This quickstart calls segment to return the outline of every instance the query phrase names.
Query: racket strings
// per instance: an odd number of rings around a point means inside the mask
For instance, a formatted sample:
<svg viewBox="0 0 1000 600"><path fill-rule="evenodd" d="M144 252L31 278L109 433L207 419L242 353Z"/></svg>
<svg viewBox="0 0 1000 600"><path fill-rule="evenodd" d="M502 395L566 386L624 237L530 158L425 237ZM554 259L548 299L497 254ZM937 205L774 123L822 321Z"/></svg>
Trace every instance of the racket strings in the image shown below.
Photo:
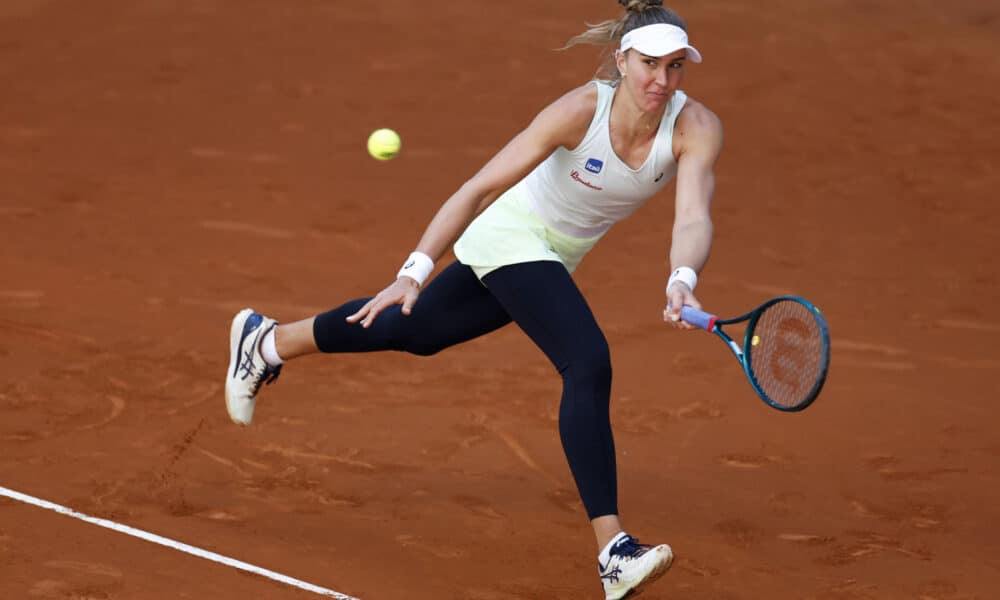
<svg viewBox="0 0 1000 600"><path fill-rule="evenodd" d="M827 353L824 344L824 335L816 315L807 307L795 301L782 301L769 306L760 316L754 328L750 351L750 362L752 374L761 390L774 402L782 406L793 407L810 400L815 387L824 373Z"/></svg>

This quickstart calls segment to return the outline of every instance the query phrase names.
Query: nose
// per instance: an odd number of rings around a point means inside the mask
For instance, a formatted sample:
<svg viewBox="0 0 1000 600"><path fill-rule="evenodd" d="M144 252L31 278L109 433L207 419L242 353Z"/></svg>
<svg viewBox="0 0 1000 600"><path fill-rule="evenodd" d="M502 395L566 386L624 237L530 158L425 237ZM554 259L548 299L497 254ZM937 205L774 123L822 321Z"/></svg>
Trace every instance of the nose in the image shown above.
<svg viewBox="0 0 1000 600"><path fill-rule="evenodd" d="M655 83L662 87L666 87L669 81L667 68L656 69Z"/></svg>

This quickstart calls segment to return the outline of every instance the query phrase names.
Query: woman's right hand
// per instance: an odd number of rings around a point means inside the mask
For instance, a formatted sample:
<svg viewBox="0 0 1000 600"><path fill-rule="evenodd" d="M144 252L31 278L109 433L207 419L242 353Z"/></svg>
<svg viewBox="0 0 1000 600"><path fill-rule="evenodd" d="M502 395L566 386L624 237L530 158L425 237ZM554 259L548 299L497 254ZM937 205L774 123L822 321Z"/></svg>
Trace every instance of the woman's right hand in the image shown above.
<svg viewBox="0 0 1000 600"><path fill-rule="evenodd" d="M688 306L698 309L702 308L701 304L694 295L693 291L683 282L677 281L666 290L668 302L663 314L663 321L677 328L689 330L695 329L695 327L681 320L681 307Z"/></svg>
<svg viewBox="0 0 1000 600"><path fill-rule="evenodd" d="M395 304L402 304L402 314L409 316L420 292L420 286L412 277L402 276L380 292L363 306L360 310L346 318L347 322L354 323L360 322L363 328L368 328L380 312Z"/></svg>

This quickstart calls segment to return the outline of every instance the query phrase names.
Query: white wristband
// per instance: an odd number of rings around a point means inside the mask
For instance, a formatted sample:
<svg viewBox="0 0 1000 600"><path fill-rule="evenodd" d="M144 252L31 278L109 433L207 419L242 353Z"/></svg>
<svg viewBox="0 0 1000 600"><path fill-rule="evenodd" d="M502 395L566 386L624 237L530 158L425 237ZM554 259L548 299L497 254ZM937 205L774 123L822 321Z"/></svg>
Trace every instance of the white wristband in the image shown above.
<svg viewBox="0 0 1000 600"><path fill-rule="evenodd" d="M415 251L411 253L402 267L397 274L397 278L404 276L410 277L416 281L421 287L434 268L434 262L429 256L423 253Z"/></svg>
<svg viewBox="0 0 1000 600"><path fill-rule="evenodd" d="M694 291L698 281L697 273L691 268L686 266L682 266L675 269L670 276L666 288L668 290L674 282L681 282L687 285L691 291Z"/></svg>

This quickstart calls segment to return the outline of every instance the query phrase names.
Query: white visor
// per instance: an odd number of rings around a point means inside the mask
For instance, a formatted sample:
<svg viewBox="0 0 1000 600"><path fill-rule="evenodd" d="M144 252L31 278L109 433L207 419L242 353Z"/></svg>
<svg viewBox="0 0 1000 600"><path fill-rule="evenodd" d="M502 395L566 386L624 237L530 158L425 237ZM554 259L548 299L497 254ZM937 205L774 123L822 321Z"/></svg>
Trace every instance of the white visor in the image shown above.
<svg viewBox="0 0 1000 600"><path fill-rule="evenodd" d="M687 49L687 59L694 63L702 63L702 58L698 50L689 44L686 32L681 28L674 25L663 23L658 23L637 28L624 35L621 41L620 50L623 52L633 48L648 56L661 57L683 49Z"/></svg>

